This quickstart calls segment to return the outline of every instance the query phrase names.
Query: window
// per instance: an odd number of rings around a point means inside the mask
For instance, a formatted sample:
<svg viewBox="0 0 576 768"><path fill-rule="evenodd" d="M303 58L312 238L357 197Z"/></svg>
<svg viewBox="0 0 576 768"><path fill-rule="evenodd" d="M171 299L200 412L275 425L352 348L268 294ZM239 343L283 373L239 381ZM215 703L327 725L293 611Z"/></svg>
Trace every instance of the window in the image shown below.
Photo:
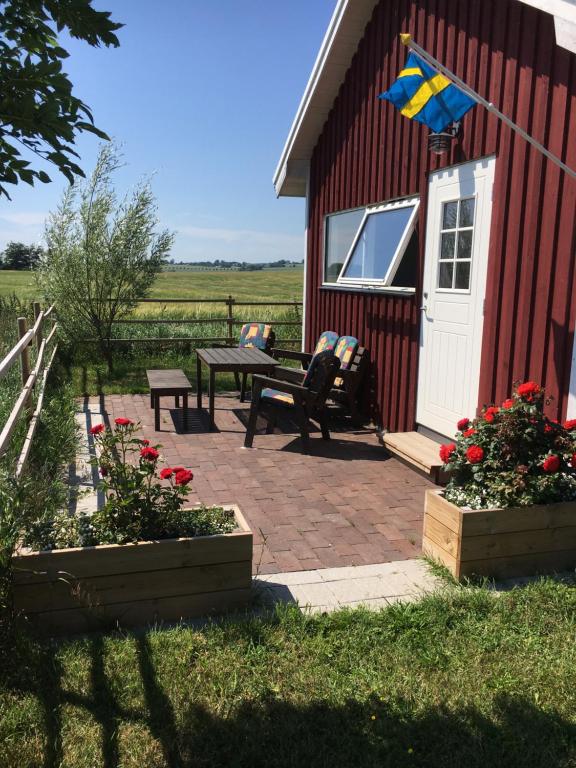
<svg viewBox="0 0 576 768"><path fill-rule="evenodd" d="M325 263L324 282L336 282L356 234L364 216L365 209L361 208L328 216L326 220Z"/></svg>
<svg viewBox="0 0 576 768"><path fill-rule="evenodd" d="M439 265L437 283L439 289L446 290L469 291L470 284L475 204L475 199L471 197L453 201L444 202L442 206Z"/></svg>
<svg viewBox="0 0 576 768"><path fill-rule="evenodd" d="M414 288L416 279L416 263L417 243L415 229L419 200L415 198L363 209L359 209L327 216L326 221L324 282L338 285L407 288Z"/></svg>

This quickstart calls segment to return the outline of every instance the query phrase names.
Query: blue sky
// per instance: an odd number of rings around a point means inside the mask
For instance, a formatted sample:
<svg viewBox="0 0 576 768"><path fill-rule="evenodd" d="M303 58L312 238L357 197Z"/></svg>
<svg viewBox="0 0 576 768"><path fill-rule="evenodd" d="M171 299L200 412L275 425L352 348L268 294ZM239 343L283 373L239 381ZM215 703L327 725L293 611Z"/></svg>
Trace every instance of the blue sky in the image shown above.
<svg viewBox="0 0 576 768"><path fill-rule="evenodd" d="M217 259L263 261L285 258L299 260L303 255L303 200L286 198L276 200L271 178L336 1L333 0L168 0L95 0L94 7L111 11L114 19L127 25L119 32L119 49L92 49L86 44L68 40L64 42L71 55L64 64L78 94L93 110L96 124L121 144L127 165L117 175L117 186L122 193L143 176L152 174L161 224L177 232L172 257L185 260ZM38 242L42 236L44 218L56 205L67 181L54 169L46 168L53 180L52 184L13 187L12 201L0 201L0 249L10 240ZM92 168L100 140L86 135L77 142L84 171Z"/></svg>

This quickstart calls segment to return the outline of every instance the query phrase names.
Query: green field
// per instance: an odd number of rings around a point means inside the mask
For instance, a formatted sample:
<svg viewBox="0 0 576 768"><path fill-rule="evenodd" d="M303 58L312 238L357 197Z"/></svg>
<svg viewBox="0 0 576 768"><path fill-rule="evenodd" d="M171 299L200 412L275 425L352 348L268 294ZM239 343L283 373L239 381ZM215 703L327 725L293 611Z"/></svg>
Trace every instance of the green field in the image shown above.
<svg viewBox="0 0 576 768"><path fill-rule="evenodd" d="M153 339L178 339L222 337L227 336L227 306L222 303L142 303L132 319L162 320L148 324L119 324L114 327L115 338L134 339L133 343L118 343L113 372L109 372L105 364L100 361L91 345L82 345L74 349L72 357L68 359L69 371L76 395L147 392L146 368L167 367L182 368L193 380L195 373L195 358L192 353L196 346L207 346L211 343L179 341L160 344ZM251 272L203 271L164 271L158 277L149 297L161 299L225 299L230 295L240 302L302 301L303 271L300 267L282 270L274 269ZM302 314L301 307L234 306L234 334L239 335L241 323L259 321L273 323L278 340L296 339L290 346L299 345ZM0 271L0 296L16 295L25 302L42 298L31 272ZM218 386L226 389L234 386L232 377L220 376ZM202 319L202 323L185 322ZM283 321L295 324L282 326Z"/></svg>
<svg viewBox="0 0 576 768"><path fill-rule="evenodd" d="M281 270L275 269L252 272L201 271L165 271L159 275L151 293L151 298L226 298L229 294L240 300L253 300L257 301L274 300L279 301L302 300L303 271L300 267ZM14 294L23 299L31 299L41 298L41 292L36 285L33 273L22 271L0 271L0 297Z"/></svg>

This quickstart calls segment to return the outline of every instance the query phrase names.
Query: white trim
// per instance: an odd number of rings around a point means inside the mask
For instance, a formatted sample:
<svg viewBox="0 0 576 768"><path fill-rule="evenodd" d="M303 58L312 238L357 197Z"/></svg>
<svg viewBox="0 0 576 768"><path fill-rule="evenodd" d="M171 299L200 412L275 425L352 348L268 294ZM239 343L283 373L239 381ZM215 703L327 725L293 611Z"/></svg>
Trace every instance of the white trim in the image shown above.
<svg viewBox="0 0 576 768"><path fill-rule="evenodd" d="M300 164L309 162L313 148L320 133L364 31L378 0L338 0L292 124L273 177L276 195L305 196L305 181L301 175Z"/></svg>
<svg viewBox="0 0 576 768"><path fill-rule="evenodd" d="M566 418L568 419L572 419L576 418L576 332L574 336L572 354L570 378L568 396Z"/></svg>
<svg viewBox="0 0 576 768"><path fill-rule="evenodd" d="M337 279L337 284L349 285L353 284L381 286L389 287L396 273L401 260L415 228L415 223L420 203L419 198L409 198L372 207L367 207L359 227ZM345 273L369 216L391 210L395 210L414 206L414 209L405 227L387 271L383 279L371 278L344 278Z"/></svg>
<svg viewBox="0 0 576 768"><path fill-rule="evenodd" d="M308 256L309 213L310 195L310 181L308 176L306 186L305 209L304 249L303 278L302 313L301 352L305 352L305 341L306 313L307 303L306 299L307 293L307 278Z"/></svg>

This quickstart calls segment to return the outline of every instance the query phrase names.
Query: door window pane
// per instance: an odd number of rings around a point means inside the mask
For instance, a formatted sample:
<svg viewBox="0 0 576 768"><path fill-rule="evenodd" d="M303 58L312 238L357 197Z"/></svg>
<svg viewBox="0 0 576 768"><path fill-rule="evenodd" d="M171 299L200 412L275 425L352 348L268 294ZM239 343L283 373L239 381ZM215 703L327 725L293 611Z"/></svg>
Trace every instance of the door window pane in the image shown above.
<svg viewBox="0 0 576 768"><path fill-rule="evenodd" d="M326 231L324 277L324 282L336 282L364 215L366 209L362 208L346 212L330 215L326 219Z"/></svg>
<svg viewBox="0 0 576 768"><path fill-rule="evenodd" d="M458 200L444 202L442 206L440 237L438 280L438 288L445 290L469 290L470 282L475 204L475 198L465 198Z"/></svg>
<svg viewBox="0 0 576 768"><path fill-rule="evenodd" d="M455 241L455 233L443 233L441 236L441 259L454 259Z"/></svg>
<svg viewBox="0 0 576 768"><path fill-rule="evenodd" d="M439 269L439 279L438 288L451 289L452 285L454 262L440 262Z"/></svg>
<svg viewBox="0 0 576 768"><path fill-rule="evenodd" d="M459 227L472 227L474 222L475 198L468 198L460 201Z"/></svg>
<svg viewBox="0 0 576 768"><path fill-rule="evenodd" d="M368 215L342 278L351 279L368 279L383 280L388 272L395 254L404 236L415 206L411 205L377 212Z"/></svg>
<svg viewBox="0 0 576 768"><path fill-rule="evenodd" d="M469 289L470 277L470 268L471 264L468 260L467 262L457 262L456 267L455 284L454 286L456 289L465 290Z"/></svg>
<svg viewBox="0 0 576 768"><path fill-rule="evenodd" d="M466 230L458 232L458 242L457 259L470 259L472 251L472 230Z"/></svg>
<svg viewBox="0 0 576 768"><path fill-rule="evenodd" d="M457 224L457 216L458 204L457 200L452 202L448 202L443 204L443 220L442 229L452 229L456 228Z"/></svg>

